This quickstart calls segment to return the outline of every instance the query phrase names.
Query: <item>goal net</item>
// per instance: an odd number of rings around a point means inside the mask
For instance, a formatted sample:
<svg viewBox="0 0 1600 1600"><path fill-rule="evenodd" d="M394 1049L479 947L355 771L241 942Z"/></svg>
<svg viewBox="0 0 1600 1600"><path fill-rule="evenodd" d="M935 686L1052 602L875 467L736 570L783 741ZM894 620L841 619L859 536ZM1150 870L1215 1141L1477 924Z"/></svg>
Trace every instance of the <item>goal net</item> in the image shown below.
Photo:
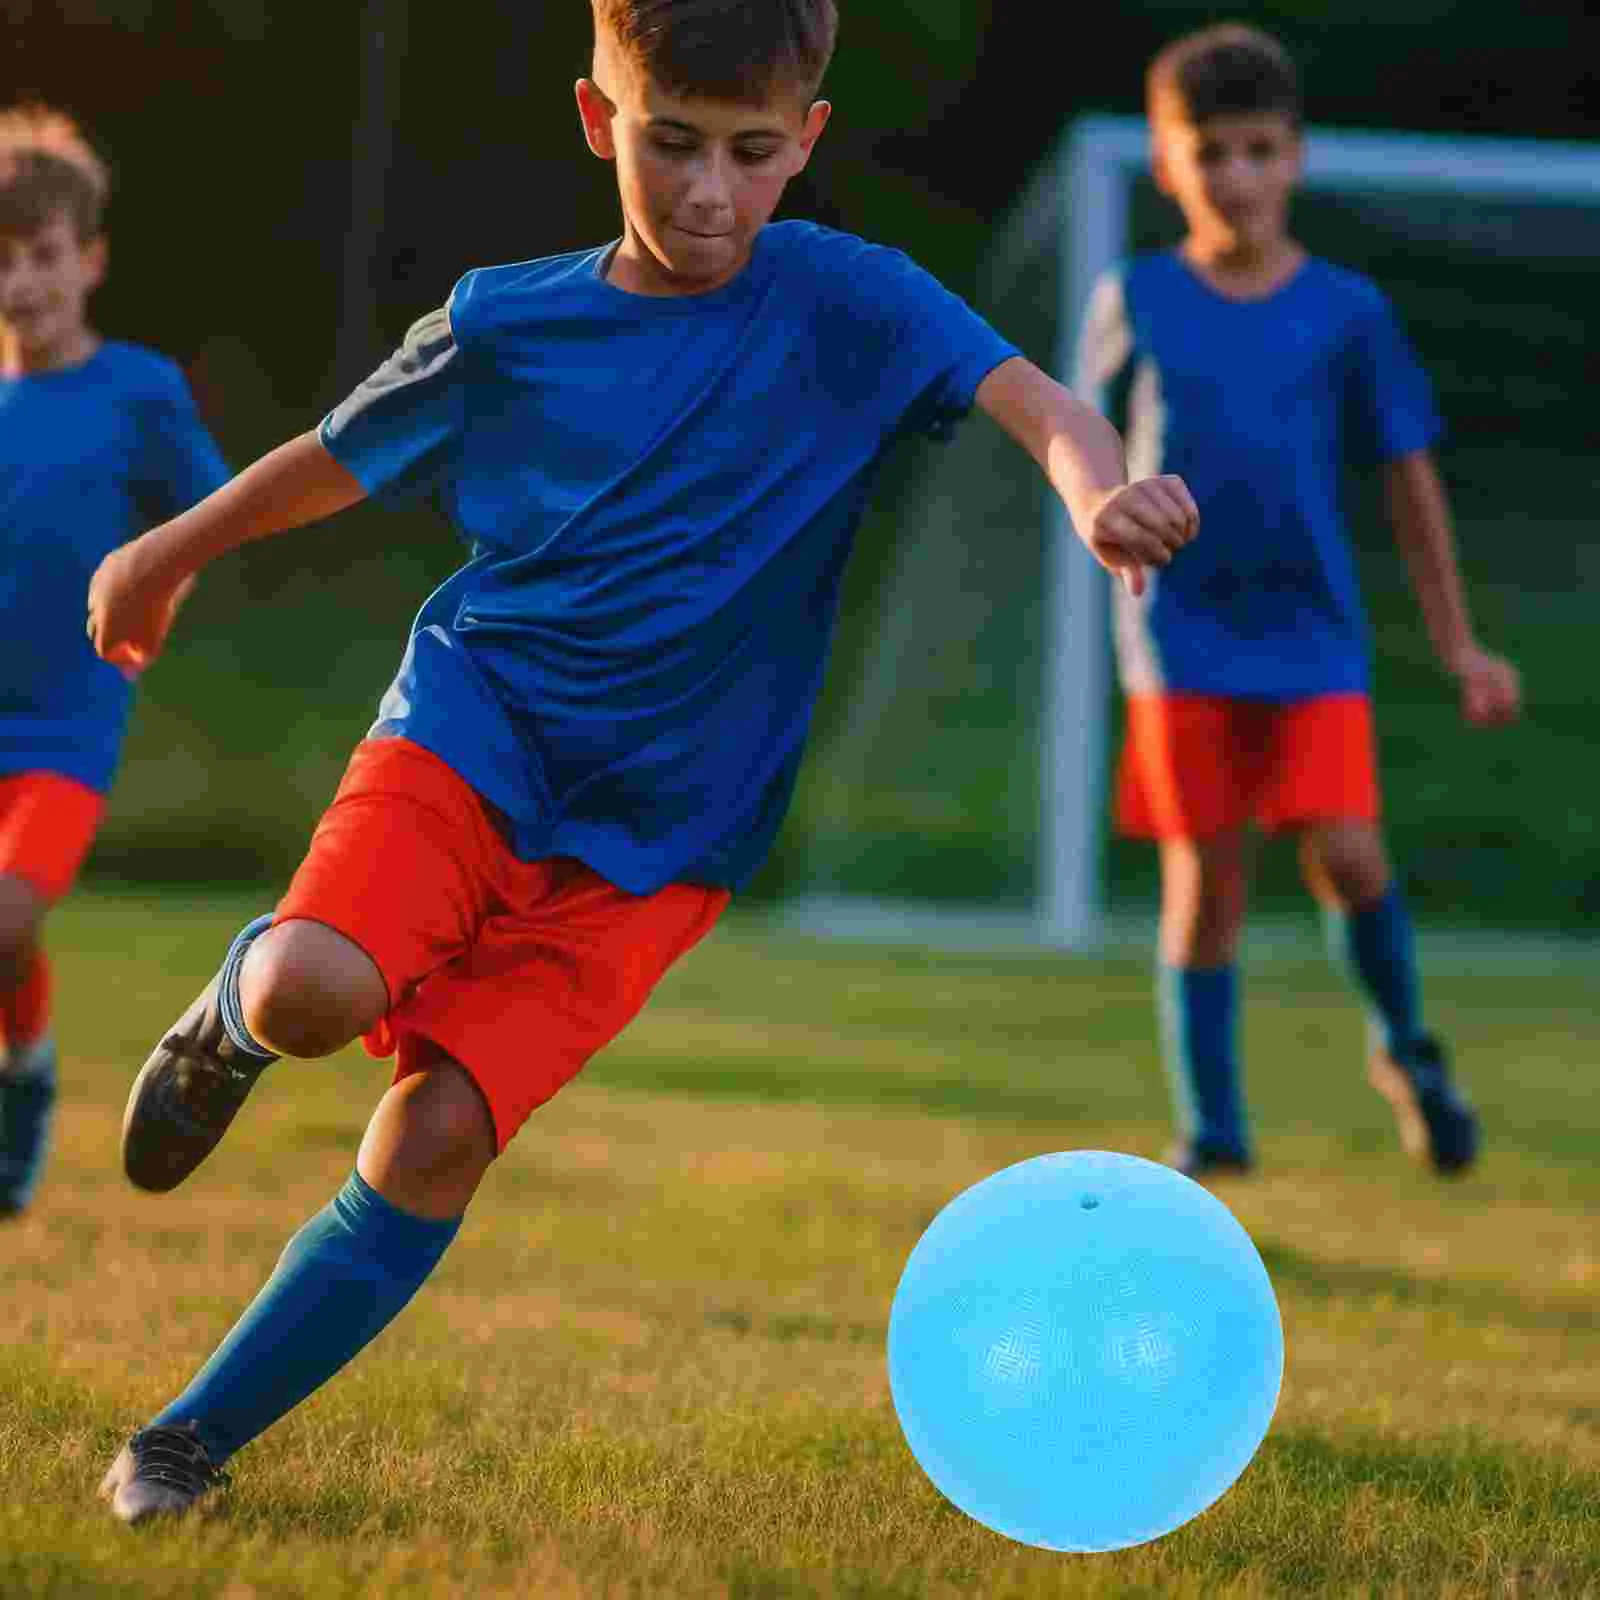
<svg viewBox="0 0 1600 1600"><path fill-rule="evenodd" d="M1081 550L1031 462L986 419L973 419L949 445L918 447L886 509L888 560L853 570L835 675L784 842L785 919L798 927L941 943L1004 940L1089 948L1122 910L1146 913L1152 884L1147 856L1108 841L1104 818L1118 712L1109 660L1107 581ZM1561 144L1312 128L1294 229L1312 251L1370 274L1389 293L1435 382L1450 435L1440 451L1475 603L1506 649L1518 602L1545 585L1570 601L1589 536L1598 473L1592 435L1592 271L1600 252L1600 149ZM1033 360L1070 382L1079 318L1094 279L1124 253L1174 244L1179 218L1145 176L1147 133L1142 119L1094 116L1074 124L995 234L974 295L977 307ZM1369 484L1355 489L1353 527L1381 648L1400 651L1396 695L1410 693L1406 661L1425 671L1426 648ZM1527 582L1529 551L1542 547L1543 569Z"/></svg>

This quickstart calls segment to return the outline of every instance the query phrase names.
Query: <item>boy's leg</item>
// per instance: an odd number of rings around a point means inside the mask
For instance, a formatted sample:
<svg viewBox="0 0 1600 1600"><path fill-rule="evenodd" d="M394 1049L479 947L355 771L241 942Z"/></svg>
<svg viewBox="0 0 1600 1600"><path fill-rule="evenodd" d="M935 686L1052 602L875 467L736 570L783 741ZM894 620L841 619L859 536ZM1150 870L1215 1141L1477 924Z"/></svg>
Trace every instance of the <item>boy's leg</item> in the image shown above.
<svg viewBox="0 0 1600 1600"><path fill-rule="evenodd" d="M403 1306L445 1249L486 1167L526 1118L631 1020L665 969L708 931L728 899L725 891L674 884L652 896L627 895L577 863L516 861L487 808L443 762L401 738L360 747L279 912L284 927L333 930L369 957L393 1003L366 1038L372 1054L398 1052L397 1079L367 1131L355 1176L331 1206L296 1236L268 1287L188 1391L131 1441L102 1486L124 1520L184 1509L216 1481L221 1460L336 1371ZM241 1008L251 1031L283 1046L307 1007L270 1001L274 993L289 994L305 947L275 943L261 948L265 1000L254 992L255 956L245 968ZM313 1310L327 1295L346 1331L325 1330Z"/></svg>
<svg viewBox="0 0 1600 1600"><path fill-rule="evenodd" d="M104 808L103 797L85 786L53 772L37 771L0 779L0 1215L17 1214L29 1205L46 1163L57 1093L57 1053L51 1030L52 973L38 934L48 907L67 893L90 847Z"/></svg>
<svg viewBox="0 0 1600 1600"><path fill-rule="evenodd" d="M1167 1159L1191 1176L1247 1168L1253 1159L1238 1056L1236 947L1248 900L1249 860L1247 828L1259 779L1259 708L1215 697L1154 695L1129 697L1128 734L1118 778L1117 820L1122 832L1158 841L1162 855L1162 909L1157 988L1162 1050L1179 1137Z"/></svg>
<svg viewBox="0 0 1600 1600"><path fill-rule="evenodd" d="M1274 724L1273 782L1263 802L1264 821L1273 828L1299 832L1303 876L1324 911L1330 946L1365 1000L1373 1023L1368 1077L1393 1105L1407 1150L1444 1173L1463 1172L1476 1158L1479 1139L1478 1119L1451 1080L1445 1049L1422 1025L1411 922L1400 886L1394 881L1379 825L1380 800L1372 707L1365 694L1341 694L1316 698L1290 706Z"/></svg>
<svg viewBox="0 0 1600 1600"><path fill-rule="evenodd" d="M1303 876L1324 917L1330 951L1350 975L1368 1006L1375 1043L1404 1058L1422 1035L1411 923L1401 890L1393 877L1377 824L1354 820L1308 824L1301 832L1299 849Z"/></svg>
<svg viewBox="0 0 1600 1600"><path fill-rule="evenodd" d="M46 907L42 897L27 883L18 877L0 876L0 1216L17 1215L29 1205L45 1164L57 1090L56 1052L49 1034L50 967L38 939L38 928Z"/></svg>
<svg viewBox="0 0 1600 1600"><path fill-rule="evenodd" d="M201 1156L215 1143L262 1066L281 1052L321 1055L360 1033L392 1044L390 996L403 996L465 949L490 907L476 859L471 792L432 757L399 739L359 746L269 931L264 917L241 932L217 976L162 1048L174 1060L163 1067L155 1056L145 1072L171 1086L165 1096L150 1092L143 1120L152 1150L198 1148ZM456 1231L461 1213L497 1148L492 1118L471 1079L428 1039L407 1038L407 1074L379 1103L351 1177L333 1202L295 1234L267 1285L187 1391L130 1440L101 1485L117 1516L127 1521L184 1509L217 1482L222 1461L343 1366L409 1300ZM248 1077L240 1091L228 1087L235 1074Z"/></svg>
<svg viewBox="0 0 1600 1600"><path fill-rule="evenodd" d="M453 1240L467 1205L498 1150L493 1120L477 1087L464 1070L440 1056L435 1066L406 1077L387 1092L370 1122L354 1172L334 1200L294 1234L265 1286L190 1385L127 1444L101 1484L119 1519L134 1523L157 1513L181 1511L219 1481L222 1463L337 1373L405 1307Z"/></svg>
<svg viewBox="0 0 1600 1600"><path fill-rule="evenodd" d="M1401 887L1393 878L1377 824L1360 820L1309 824L1301 834L1301 861L1307 883L1322 907L1331 954L1354 983L1367 1008L1370 1022L1369 1079L1394 1108L1404 1145L1413 1157L1429 1161L1440 1174L1459 1174L1475 1161L1481 1136L1476 1114L1452 1081L1445 1045L1422 1024L1412 925Z"/></svg>
<svg viewBox="0 0 1600 1600"><path fill-rule="evenodd" d="M1248 840L1241 829L1202 840L1164 840L1161 845L1162 899L1158 996L1163 1052L1181 1139L1170 1159L1189 1174L1249 1167L1252 1151L1238 1055L1238 972L1235 953L1248 899Z"/></svg>

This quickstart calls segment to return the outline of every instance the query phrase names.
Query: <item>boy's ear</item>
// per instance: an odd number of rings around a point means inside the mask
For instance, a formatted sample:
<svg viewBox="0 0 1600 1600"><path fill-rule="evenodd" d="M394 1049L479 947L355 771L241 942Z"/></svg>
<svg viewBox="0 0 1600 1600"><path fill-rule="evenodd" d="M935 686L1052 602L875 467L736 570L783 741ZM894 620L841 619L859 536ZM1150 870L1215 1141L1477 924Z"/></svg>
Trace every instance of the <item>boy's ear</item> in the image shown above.
<svg viewBox="0 0 1600 1600"><path fill-rule="evenodd" d="M83 262L84 272L91 292L105 282L107 268L111 259L111 244L103 233L98 233L86 244L78 245L78 252Z"/></svg>
<svg viewBox="0 0 1600 1600"><path fill-rule="evenodd" d="M588 146L596 156L606 160L615 160L616 148L612 120L617 108L590 78L580 78L574 87L581 121Z"/></svg>
<svg viewBox="0 0 1600 1600"><path fill-rule="evenodd" d="M818 100L812 104L807 114L803 130L798 141L799 154L791 176L803 170L808 163L813 149L831 117L832 108L831 103L825 100Z"/></svg>
<svg viewBox="0 0 1600 1600"><path fill-rule="evenodd" d="M1171 196L1171 181L1166 162L1166 143L1160 128L1152 128L1150 136L1149 158L1151 179L1160 194Z"/></svg>

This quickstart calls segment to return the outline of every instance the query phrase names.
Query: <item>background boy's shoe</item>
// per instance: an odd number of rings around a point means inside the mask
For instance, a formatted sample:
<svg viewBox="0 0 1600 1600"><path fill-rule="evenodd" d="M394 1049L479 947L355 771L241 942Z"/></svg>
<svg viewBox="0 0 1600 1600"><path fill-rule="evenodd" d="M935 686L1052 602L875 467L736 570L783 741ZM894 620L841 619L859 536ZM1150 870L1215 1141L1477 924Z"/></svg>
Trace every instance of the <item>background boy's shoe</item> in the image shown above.
<svg viewBox="0 0 1600 1600"><path fill-rule="evenodd" d="M1441 1041L1430 1036L1416 1041L1403 1061L1380 1048L1370 1056L1368 1068L1369 1082L1392 1104L1404 1148L1417 1160L1429 1162L1440 1175L1459 1175L1472 1166L1479 1151L1480 1131L1476 1113L1452 1079L1446 1050Z"/></svg>
<svg viewBox="0 0 1600 1600"><path fill-rule="evenodd" d="M218 1000L220 977L212 980L153 1051L133 1084L123 1119L122 1150L124 1169L130 1182L143 1189L164 1193L180 1184L215 1147L271 1058L254 1058L241 1051L225 1031Z"/></svg>
<svg viewBox="0 0 1600 1600"><path fill-rule="evenodd" d="M1253 1171L1253 1159L1246 1153L1198 1142L1181 1141L1169 1147L1164 1157L1165 1163L1187 1176L1198 1181L1210 1176L1246 1175Z"/></svg>
<svg viewBox="0 0 1600 1600"><path fill-rule="evenodd" d="M0 1064L0 1218L19 1214L29 1205L46 1161L57 1091L55 1045L46 1039Z"/></svg>
<svg viewBox="0 0 1600 1600"><path fill-rule="evenodd" d="M101 1483L99 1496L110 1501L114 1516L132 1525L153 1516L178 1514L187 1510L205 1493L228 1484L227 1474L213 1464L192 1422L181 1426L156 1426L137 1431L119 1453Z"/></svg>

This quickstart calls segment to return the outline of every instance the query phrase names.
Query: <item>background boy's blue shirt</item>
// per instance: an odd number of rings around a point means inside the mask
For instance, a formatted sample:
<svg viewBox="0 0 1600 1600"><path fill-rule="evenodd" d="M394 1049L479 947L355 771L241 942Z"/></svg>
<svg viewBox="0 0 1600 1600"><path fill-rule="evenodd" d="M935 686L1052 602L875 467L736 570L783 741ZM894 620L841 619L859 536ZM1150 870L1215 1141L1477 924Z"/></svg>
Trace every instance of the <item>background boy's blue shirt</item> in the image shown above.
<svg viewBox="0 0 1600 1600"><path fill-rule="evenodd" d="M476 555L424 604L374 731L405 734L432 749L510 818L519 855L574 855L633 893L679 879L738 886L766 854L793 788L834 619L839 580L875 469L893 439L912 428L939 435L970 408L982 378L1017 351L904 255L804 222L765 228L748 268L723 289L688 298L636 297L604 281L602 250L471 272L458 285L445 315L422 319L397 357L323 423L323 443L367 488L436 486Z"/></svg>
<svg viewBox="0 0 1600 1600"><path fill-rule="evenodd" d="M1175 252L1137 256L1101 283L1086 329L1081 364L1104 406L1126 429L1133 475L1173 472L1184 477L1201 511L1201 537L1137 600L1117 593L1117 656L1128 692L1184 692L1279 700L1368 688L1368 633L1343 511L1347 469L1387 461L1433 445L1442 432L1430 386L1383 295L1367 278L1312 257L1286 285L1264 300L1236 303L1211 290Z"/></svg>
<svg viewBox="0 0 1600 1600"><path fill-rule="evenodd" d="M81 366L0 380L0 774L39 769L61 773L104 793L112 784L132 691L122 673L96 656L84 628L89 581L103 556L150 526L185 510L226 481L229 471L197 413L181 371L165 357L135 345L108 340Z"/></svg>

